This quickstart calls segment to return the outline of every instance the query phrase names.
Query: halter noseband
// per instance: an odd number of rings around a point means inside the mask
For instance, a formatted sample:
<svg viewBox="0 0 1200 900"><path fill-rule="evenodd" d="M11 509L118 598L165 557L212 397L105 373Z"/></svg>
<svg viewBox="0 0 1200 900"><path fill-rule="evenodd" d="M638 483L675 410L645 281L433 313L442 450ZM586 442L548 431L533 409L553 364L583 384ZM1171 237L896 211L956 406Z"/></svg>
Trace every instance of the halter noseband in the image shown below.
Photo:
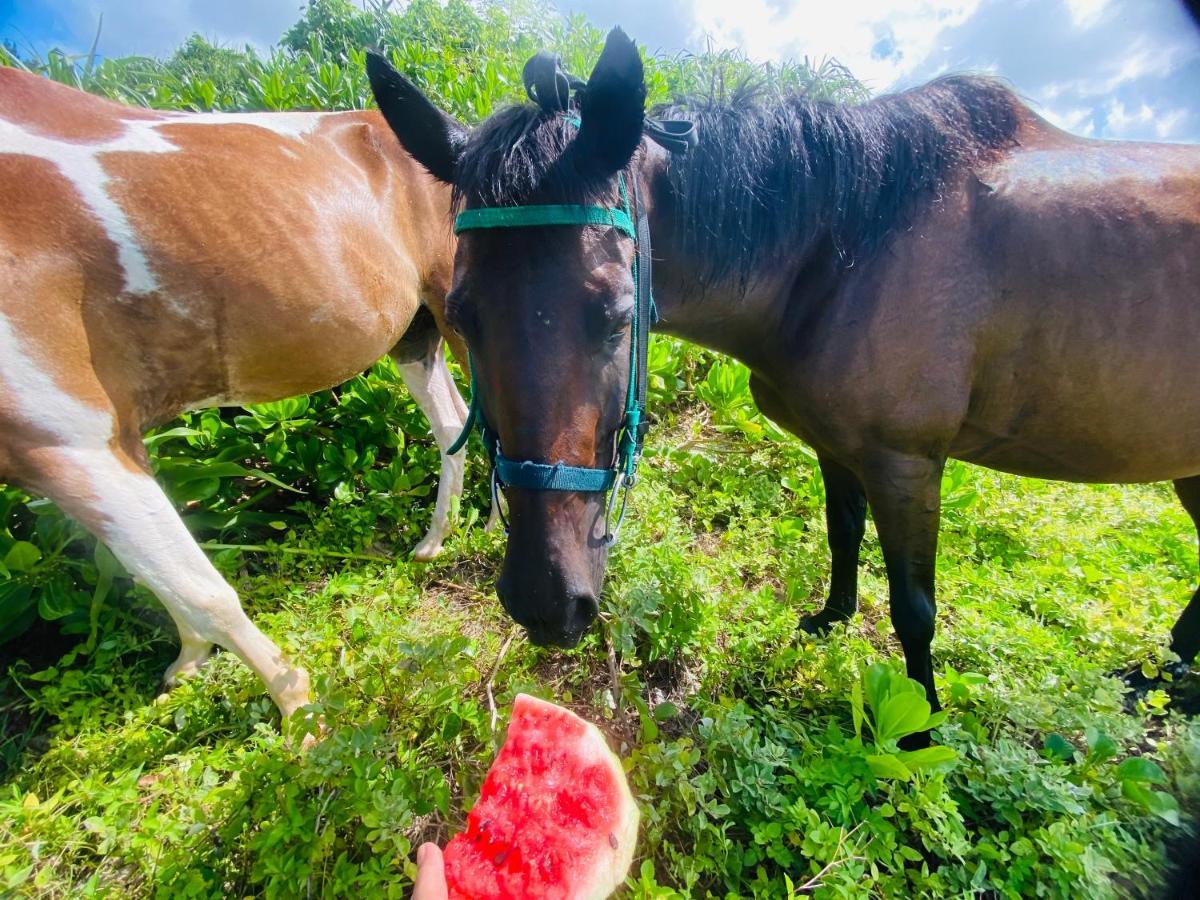
<svg viewBox="0 0 1200 900"><path fill-rule="evenodd" d="M480 406L480 393L470 355L471 395L469 414L462 433L447 452L453 454L462 448L477 423L481 426L484 443L492 463L492 495L497 505L499 487L590 493L612 491L606 507L606 543L615 543L625 512L629 489L635 484L637 467L649 423L645 421L649 330L658 319L652 295L651 249L648 219L639 194L638 180L631 173L632 209L625 171L619 173L620 208L573 204L478 208L465 210L456 217L454 230L457 235L467 230L568 225L611 227L633 240L635 249L632 271L637 295L631 325L630 377L622 422L618 429L612 465L608 468L580 467L512 459L502 454L498 435L488 424ZM569 112L569 89L581 90L583 83L563 73L558 57L542 52L527 62L524 73L528 95L549 112ZM682 152L695 143L695 126L686 122L656 122L646 121L645 134L672 152ZM578 119L568 118L577 126Z"/></svg>

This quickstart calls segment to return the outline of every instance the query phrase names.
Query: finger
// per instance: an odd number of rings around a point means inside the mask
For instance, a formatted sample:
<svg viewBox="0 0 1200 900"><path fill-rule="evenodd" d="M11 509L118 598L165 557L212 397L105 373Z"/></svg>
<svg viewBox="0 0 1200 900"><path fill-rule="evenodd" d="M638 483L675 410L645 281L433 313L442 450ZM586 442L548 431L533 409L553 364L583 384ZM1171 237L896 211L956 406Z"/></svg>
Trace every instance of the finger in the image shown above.
<svg viewBox="0 0 1200 900"><path fill-rule="evenodd" d="M444 871L444 863L441 850L435 843L425 843L419 848L417 854L418 871L412 900L446 900L448 892Z"/></svg>

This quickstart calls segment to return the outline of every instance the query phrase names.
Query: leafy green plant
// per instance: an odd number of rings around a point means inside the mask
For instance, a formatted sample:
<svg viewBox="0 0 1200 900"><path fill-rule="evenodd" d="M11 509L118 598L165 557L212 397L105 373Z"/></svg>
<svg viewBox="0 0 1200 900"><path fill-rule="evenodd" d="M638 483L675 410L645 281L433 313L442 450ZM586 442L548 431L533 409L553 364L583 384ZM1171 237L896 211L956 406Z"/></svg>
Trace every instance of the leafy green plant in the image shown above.
<svg viewBox="0 0 1200 900"><path fill-rule="evenodd" d="M151 464L261 627L311 671L325 739L306 755L287 744L260 682L228 654L218 653L197 678L162 696L157 680L178 649L164 610L61 512L10 487L0 493L0 628L19 630L43 613L59 617L0 646L0 896L408 896L413 845L457 831L502 735L508 704L520 689L557 697L600 724L624 758L644 816L636 866L625 897L1155 897L1172 841L1191 823L1200 786L1200 726L1181 714L1175 690L1148 696L1131 715L1110 672L1136 660L1167 661L1161 640L1196 581L1195 531L1163 486L1083 487L1024 480L952 462L944 475L936 654L946 714L931 715L920 690L886 659L894 659L883 558L870 531L862 552L860 613L819 641L795 627L823 601L829 579L821 476L811 449L781 436L756 412L744 367L659 334L652 341L650 393L656 422L603 601L604 628L571 653L531 647L519 636L492 594L502 536L461 530L435 565L410 567L404 552L423 532L439 457L423 419L387 361L334 390L245 409L192 412L146 437ZM580 17L562 20L537 3L316 0L272 53L216 47L195 36L167 60L4 56L46 76L129 102L171 109L356 108L369 105L361 46L379 44L441 104L469 122L522 95L520 66L535 49L554 47L574 72L586 73L603 35ZM817 99L857 99L865 91L832 62L755 66L735 52L646 59L652 102L725 92L749 76L768 94L798 89ZM468 462L467 519L486 506L485 466L478 452ZM899 741L933 727L936 746L909 756Z"/></svg>
<svg viewBox="0 0 1200 900"><path fill-rule="evenodd" d="M874 663L864 671L861 681L855 683L850 700L856 736L862 738L862 727L865 723L870 733L876 752L866 757L867 765L877 777L910 780L918 773L940 770L957 760L957 753L950 747L933 746L911 751L898 750L899 741L909 736L926 732L941 725L948 715L945 711L933 712L920 683L896 672L886 664Z"/></svg>

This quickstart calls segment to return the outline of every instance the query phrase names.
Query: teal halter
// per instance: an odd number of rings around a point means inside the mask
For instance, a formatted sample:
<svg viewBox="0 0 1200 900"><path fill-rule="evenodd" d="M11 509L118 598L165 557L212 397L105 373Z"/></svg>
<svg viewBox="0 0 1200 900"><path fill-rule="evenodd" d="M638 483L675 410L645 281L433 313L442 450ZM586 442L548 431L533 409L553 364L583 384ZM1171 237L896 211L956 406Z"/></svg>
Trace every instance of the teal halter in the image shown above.
<svg viewBox="0 0 1200 900"><path fill-rule="evenodd" d="M492 462L493 502L497 504L499 487L591 493L612 491L607 506L605 541L614 544L625 512L629 489L634 485L646 430L644 419L649 331L657 318L651 293L648 223L638 195L637 179L633 179L637 221L635 228L625 176L622 172L618 183L623 205L619 208L577 205L541 205L466 209L455 218L455 234L478 229L572 225L611 227L634 240L635 251L632 269L637 296L631 324L630 374L623 418L618 432L613 465L608 468L582 467L512 459L502 454L498 436L490 427L482 412L472 356L468 356L471 378L471 401L465 429L447 452L453 454L462 448L477 424L481 426L484 442ZM615 524L612 520L619 494L621 501Z"/></svg>
<svg viewBox="0 0 1200 900"><path fill-rule="evenodd" d="M468 357L471 379L471 398L469 414L463 430L448 452L459 452L478 423L492 463L492 504L499 505L499 487L587 493L611 492L606 507L606 544L615 543L633 485L648 425L645 419L649 331L658 319L652 295L651 252L649 225L636 178L631 176L633 200L632 209L624 171L619 175L620 207L614 208L573 204L478 208L465 210L455 218L455 234L478 229L540 227L569 225L611 227L633 240L635 249L632 269L636 298L631 326L630 376L623 417L617 435L612 467L604 468L582 467L507 458L502 453L498 434L490 427L483 412L472 357ZM522 74L528 96L549 115L561 114L577 128L582 124L572 110L572 96L586 93L589 85L562 70L560 57L543 51L527 61ZM646 119L643 124L645 135L672 153L684 153L698 141L694 124L686 121L662 121ZM621 508L613 520L619 496Z"/></svg>

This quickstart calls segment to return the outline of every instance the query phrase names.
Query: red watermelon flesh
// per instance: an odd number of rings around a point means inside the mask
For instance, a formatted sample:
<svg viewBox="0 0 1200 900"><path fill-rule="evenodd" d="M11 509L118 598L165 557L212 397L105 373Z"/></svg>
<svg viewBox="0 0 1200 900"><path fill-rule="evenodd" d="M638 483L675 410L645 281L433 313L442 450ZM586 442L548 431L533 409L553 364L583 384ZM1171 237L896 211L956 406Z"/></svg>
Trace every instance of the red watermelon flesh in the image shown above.
<svg viewBox="0 0 1200 900"><path fill-rule="evenodd" d="M444 852L449 897L467 900L601 900L623 883L632 859L639 816L618 758L612 754L599 730L571 712L523 693L516 698L506 741L485 779L479 800L469 814L466 831L453 837Z"/></svg>

